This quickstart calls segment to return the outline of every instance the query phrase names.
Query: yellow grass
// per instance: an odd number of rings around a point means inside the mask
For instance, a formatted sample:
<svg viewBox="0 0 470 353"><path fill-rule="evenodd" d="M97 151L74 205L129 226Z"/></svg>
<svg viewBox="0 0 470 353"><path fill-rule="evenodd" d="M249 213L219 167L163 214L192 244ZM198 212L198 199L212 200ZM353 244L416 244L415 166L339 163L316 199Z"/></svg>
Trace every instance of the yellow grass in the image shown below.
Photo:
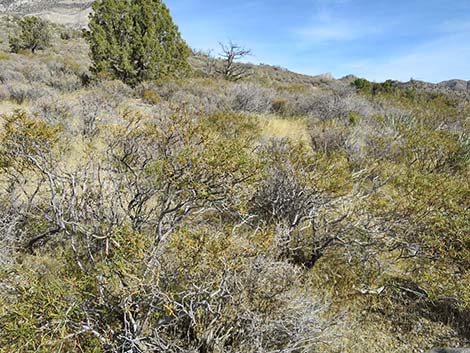
<svg viewBox="0 0 470 353"><path fill-rule="evenodd" d="M300 141L309 142L309 136L307 130L307 123L305 119L285 118L274 116L260 116L259 118L262 134L263 137L270 138L288 138L294 141Z"/></svg>

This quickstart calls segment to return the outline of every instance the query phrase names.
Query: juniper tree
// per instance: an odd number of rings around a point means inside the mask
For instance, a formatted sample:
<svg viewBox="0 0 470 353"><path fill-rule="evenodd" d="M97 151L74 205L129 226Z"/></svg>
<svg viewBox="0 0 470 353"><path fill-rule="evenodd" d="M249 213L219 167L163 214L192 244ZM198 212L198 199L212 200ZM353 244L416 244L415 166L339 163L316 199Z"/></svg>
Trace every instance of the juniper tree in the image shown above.
<svg viewBox="0 0 470 353"><path fill-rule="evenodd" d="M93 12L90 17L89 31L87 33L87 38L90 44L94 73L119 79L130 85L135 85L140 82L174 76L183 76L189 68L187 61L190 54L190 50L173 21L168 8L161 0L98 0L93 5Z"/></svg>
<svg viewBox="0 0 470 353"><path fill-rule="evenodd" d="M47 22L37 17L26 17L18 21L19 29L19 35L10 37L9 40L11 51L16 53L21 50L28 49L34 53L37 49L46 49L50 44L50 39L51 37L49 27Z"/></svg>

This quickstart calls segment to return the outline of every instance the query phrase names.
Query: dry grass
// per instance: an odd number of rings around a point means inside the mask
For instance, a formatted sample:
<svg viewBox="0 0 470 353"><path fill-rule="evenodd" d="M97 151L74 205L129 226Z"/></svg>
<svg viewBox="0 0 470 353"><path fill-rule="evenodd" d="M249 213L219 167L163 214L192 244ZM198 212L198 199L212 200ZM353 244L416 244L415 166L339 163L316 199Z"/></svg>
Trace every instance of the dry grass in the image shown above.
<svg viewBox="0 0 470 353"><path fill-rule="evenodd" d="M0 101L0 115L7 114L9 114L13 112L18 109L25 109L26 106L24 105L20 105L10 101Z"/></svg>
<svg viewBox="0 0 470 353"><path fill-rule="evenodd" d="M263 137L268 138L287 138L293 141L302 141L308 143L309 141L309 135L307 129L307 122L305 119L287 118L282 118L275 116L267 115L258 116L259 118L262 133L261 133Z"/></svg>

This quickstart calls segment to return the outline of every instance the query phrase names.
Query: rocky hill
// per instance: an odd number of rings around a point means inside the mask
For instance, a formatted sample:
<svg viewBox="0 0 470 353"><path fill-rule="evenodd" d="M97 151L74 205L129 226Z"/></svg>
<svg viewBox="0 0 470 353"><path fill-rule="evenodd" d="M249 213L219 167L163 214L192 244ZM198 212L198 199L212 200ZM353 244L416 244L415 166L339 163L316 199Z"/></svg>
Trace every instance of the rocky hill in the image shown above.
<svg viewBox="0 0 470 353"><path fill-rule="evenodd" d="M56 23L65 24L80 28L86 26L93 1L87 0L0 0L0 13L16 15L36 15Z"/></svg>
<svg viewBox="0 0 470 353"><path fill-rule="evenodd" d="M451 80L447 81L444 81L440 83L439 82L439 86L445 87L460 91L470 91L470 81L458 80Z"/></svg>

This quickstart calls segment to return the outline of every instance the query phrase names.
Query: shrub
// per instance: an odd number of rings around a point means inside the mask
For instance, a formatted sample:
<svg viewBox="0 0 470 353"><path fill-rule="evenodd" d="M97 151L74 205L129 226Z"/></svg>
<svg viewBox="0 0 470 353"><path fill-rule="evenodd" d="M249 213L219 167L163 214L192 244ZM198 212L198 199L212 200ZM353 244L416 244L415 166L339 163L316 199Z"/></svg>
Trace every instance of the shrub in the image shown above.
<svg viewBox="0 0 470 353"><path fill-rule="evenodd" d="M82 78L78 76L68 73L63 72L59 72L54 75L53 74L48 82L48 85L60 91L72 92L82 88L83 84Z"/></svg>
<svg viewBox="0 0 470 353"><path fill-rule="evenodd" d="M37 50L38 50L47 48L50 44L51 37L48 23L45 21L37 17L25 17L19 21L20 33L17 37L10 37L9 40L11 50L16 53L25 49L31 50L33 54Z"/></svg>
<svg viewBox="0 0 470 353"><path fill-rule="evenodd" d="M238 83L228 88L228 93L232 101L232 108L236 111L240 111L254 113L268 113L271 109L272 101L275 94L273 90L262 87L252 83Z"/></svg>
<svg viewBox="0 0 470 353"><path fill-rule="evenodd" d="M0 231L3 235L0 239L0 269L5 266L13 264L17 251L20 247L20 241L22 238L21 225L22 219L21 215L15 214L15 209L9 206L7 200L0 202L1 207L0 216Z"/></svg>
<svg viewBox="0 0 470 353"><path fill-rule="evenodd" d="M367 91L371 89L372 87L372 83L365 79L357 78L353 83L354 86L359 90L363 90Z"/></svg>
<svg viewBox="0 0 470 353"><path fill-rule="evenodd" d="M119 79L130 85L135 85L146 80L152 80L172 76L180 76L186 73L189 67L187 61L190 54L190 50L182 38L170 15L168 8L161 0L117 0L100 0L93 3L93 13L90 18L89 31L87 37L90 47L94 73Z"/></svg>
<svg viewBox="0 0 470 353"><path fill-rule="evenodd" d="M122 82L118 80L113 80L111 81L104 81L100 82L89 88L92 90L103 96L107 97L108 103L112 106L116 107L128 98L134 97L135 93L132 88L128 86Z"/></svg>
<svg viewBox="0 0 470 353"><path fill-rule="evenodd" d="M27 84L19 82L11 82L6 85L10 94L10 98L17 103L20 104L24 103L26 101L34 101L41 97L46 95L50 92L45 86L38 84Z"/></svg>
<svg viewBox="0 0 470 353"><path fill-rule="evenodd" d="M340 116L343 114L342 103L341 105L342 100L340 97L327 92L316 92L308 96L304 95L299 98L297 105L300 115L306 115L324 120L329 120Z"/></svg>
<svg viewBox="0 0 470 353"><path fill-rule="evenodd" d="M5 83L7 83L11 81L16 81L20 82L22 81L26 81L26 78L24 74L20 72L19 67L11 67L11 65L4 65L0 64L0 82ZM8 64L12 64L9 61Z"/></svg>
<svg viewBox="0 0 470 353"><path fill-rule="evenodd" d="M146 82L142 83L139 87L136 88L136 90L142 97L144 91L153 91L159 96L166 101L170 101L177 92L182 89L181 82L172 80L168 81L163 81L159 80L159 81Z"/></svg>
<svg viewBox="0 0 470 353"><path fill-rule="evenodd" d="M294 111L294 107L292 105L287 99L283 98L275 98L272 102L272 112L278 115L285 116L292 116Z"/></svg>
<svg viewBox="0 0 470 353"><path fill-rule="evenodd" d="M36 116L47 122L47 123L52 125L61 124L66 125L70 116L70 107L57 96L50 96L39 99L36 103L33 112Z"/></svg>
<svg viewBox="0 0 470 353"><path fill-rule="evenodd" d="M334 246L340 234L345 237L349 235L344 227L340 222L331 225L323 219L322 213L334 214L334 208L327 205L336 197L319 181L325 178L339 178L323 171L304 145L292 143L287 140L273 140L262 149L262 155L266 157L265 164L264 177L258 184L250 203L252 213L256 215L261 223L275 226L273 252L279 258L307 268L312 268L331 246Z"/></svg>
<svg viewBox="0 0 470 353"><path fill-rule="evenodd" d="M48 66L39 60L34 59L32 60L25 60L20 67L21 67L21 71L25 78L27 83L38 82L48 84L58 72L56 72L49 70Z"/></svg>
<svg viewBox="0 0 470 353"><path fill-rule="evenodd" d="M139 91L140 96L141 94L142 99L145 103L153 105L161 103L162 99L155 91L149 88L143 87L141 87Z"/></svg>
<svg viewBox="0 0 470 353"><path fill-rule="evenodd" d="M10 98L10 93L7 87L3 84L1 84L0 87L0 101L7 100Z"/></svg>
<svg viewBox="0 0 470 353"><path fill-rule="evenodd" d="M348 131L344 127L328 126L318 126L312 125L309 132L310 132L311 143L313 150L323 152L321 153L331 154L346 147L346 143L348 136Z"/></svg>
<svg viewBox="0 0 470 353"><path fill-rule="evenodd" d="M177 234L160 257L158 266L147 272L147 250L151 244L144 236L133 233L124 227L113 231L112 245L106 258L99 258L84 272L65 257L29 257L10 271L12 277L0 271L0 286L5 287L0 293L0 299L6 302L10 310L0 313L0 342L7 351L66 351L113 352L124 351L129 352L164 351L169 353L198 351L203 347L206 352L240 352L295 351L312 352L320 342L331 336L329 328L331 322L320 317L326 307L306 291L297 289L301 286L299 267L262 257L244 258L242 247L222 233L209 229L195 229Z"/></svg>
<svg viewBox="0 0 470 353"><path fill-rule="evenodd" d="M60 26L58 29L60 37L62 40L67 41L74 39L80 38L82 36L82 32L80 30L68 27L66 27Z"/></svg>
<svg viewBox="0 0 470 353"><path fill-rule="evenodd" d="M315 198L317 191L308 185L305 180L302 180L307 174L299 164L291 163L286 155L289 153L301 153L301 149L294 148L287 140L272 140L265 148L271 156L268 156L269 162L266 167L265 174L265 179L259 186L251 202L255 214L263 220L270 222L284 224L289 227L296 227L311 212L311 208L315 205Z"/></svg>
<svg viewBox="0 0 470 353"><path fill-rule="evenodd" d="M98 126L102 119L105 118L109 119L117 114L115 110L119 104L119 101L114 100L112 96L106 95L105 92L97 92L93 91L83 95L79 99L79 108L78 113L81 125L81 135L90 137L95 136L98 132Z"/></svg>

